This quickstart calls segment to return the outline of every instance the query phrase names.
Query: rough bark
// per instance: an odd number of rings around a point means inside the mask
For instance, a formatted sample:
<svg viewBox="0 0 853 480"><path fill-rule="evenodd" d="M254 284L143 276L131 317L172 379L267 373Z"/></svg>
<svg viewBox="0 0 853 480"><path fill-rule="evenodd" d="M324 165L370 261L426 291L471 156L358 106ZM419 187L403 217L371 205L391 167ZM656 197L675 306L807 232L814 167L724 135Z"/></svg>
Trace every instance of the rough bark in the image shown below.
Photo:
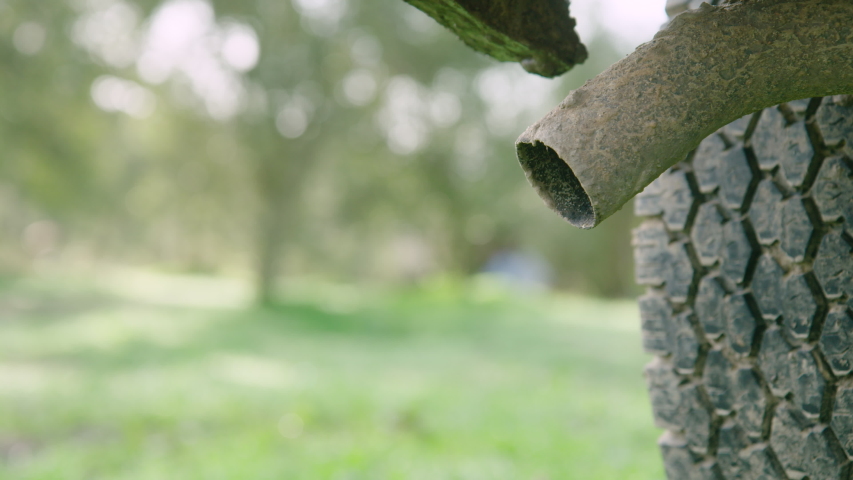
<svg viewBox="0 0 853 480"><path fill-rule="evenodd" d="M282 260L282 246L284 242L286 233L287 197L286 183L280 169L271 168L268 160L259 165L258 181L259 207L255 230L257 246L255 262L255 288L257 304L268 305L274 303L276 296L276 281L278 277Z"/></svg>
<svg viewBox="0 0 853 480"><path fill-rule="evenodd" d="M276 281L280 272L282 257L282 245L284 241L286 231L284 214L278 209L283 203L275 192L263 191L261 201L261 211L258 216L256 231L257 251L255 274L255 280L256 302L262 305L269 305L274 303L276 299Z"/></svg>
<svg viewBox="0 0 853 480"><path fill-rule="evenodd" d="M568 15L568 3L564 0L404 0L426 13L455 33L471 48L501 61L517 61L529 72L548 77L558 76L586 59L588 53L574 31L575 21Z"/></svg>
<svg viewBox="0 0 853 480"><path fill-rule="evenodd" d="M517 141L517 154L529 180L547 204L575 226L590 229L615 212L670 166L681 160L707 136L737 118L772 105L801 98L853 93L853 4L848 0L756 0L716 7L704 3L699 9L679 14L649 42L572 93L541 120L527 129Z"/></svg>

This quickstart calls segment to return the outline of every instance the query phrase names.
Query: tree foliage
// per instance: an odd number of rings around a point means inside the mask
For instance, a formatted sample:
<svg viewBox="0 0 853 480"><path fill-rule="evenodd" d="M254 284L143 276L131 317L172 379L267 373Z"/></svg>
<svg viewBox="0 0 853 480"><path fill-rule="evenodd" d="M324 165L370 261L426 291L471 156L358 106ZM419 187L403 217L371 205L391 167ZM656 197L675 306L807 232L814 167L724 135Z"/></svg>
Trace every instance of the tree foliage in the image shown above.
<svg viewBox="0 0 853 480"><path fill-rule="evenodd" d="M611 62L616 54L602 38L588 42L596 62L579 67L563 80L547 80L527 74L517 64L500 64L473 52L419 11L397 0L259 0L240 2L189 0L85 0L41 2L6 0L0 7L0 93L0 140L4 146L0 166L0 229L4 269L26 269L29 260L47 255L154 264L189 270L255 272L264 297L273 295L275 278L290 275L317 275L346 281L415 279L440 272L474 273L498 251L519 250L543 256L553 267L558 285L609 294L624 294L630 286L627 215L594 233L575 232L547 212L520 172L511 146L519 131L569 90ZM35 221L50 221L59 233L49 249L28 250L25 232Z"/></svg>

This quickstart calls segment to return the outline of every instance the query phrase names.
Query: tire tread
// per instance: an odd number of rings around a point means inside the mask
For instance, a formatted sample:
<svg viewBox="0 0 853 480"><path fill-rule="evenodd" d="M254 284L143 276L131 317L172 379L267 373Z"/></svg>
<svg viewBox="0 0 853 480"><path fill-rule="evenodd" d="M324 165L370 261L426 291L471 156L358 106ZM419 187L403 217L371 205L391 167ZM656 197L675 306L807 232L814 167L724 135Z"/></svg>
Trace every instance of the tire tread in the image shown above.
<svg viewBox="0 0 853 480"><path fill-rule="evenodd" d="M648 289L640 300L644 348L656 358L645 368L657 426L667 430L659 441L668 479L849 479L853 454L853 159L853 107L835 97L790 102L743 118L719 130L638 196L636 212L647 217L634 233L637 280Z"/></svg>

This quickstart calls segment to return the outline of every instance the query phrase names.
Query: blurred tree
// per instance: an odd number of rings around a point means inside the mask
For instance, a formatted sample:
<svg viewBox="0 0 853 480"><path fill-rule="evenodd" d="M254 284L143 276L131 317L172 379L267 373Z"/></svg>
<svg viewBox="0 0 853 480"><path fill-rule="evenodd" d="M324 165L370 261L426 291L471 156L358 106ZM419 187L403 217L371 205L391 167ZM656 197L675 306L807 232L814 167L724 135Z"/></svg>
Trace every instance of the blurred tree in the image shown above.
<svg viewBox="0 0 853 480"><path fill-rule="evenodd" d="M33 207L42 209L57 217L78 213L82 201L89 209L97 206L98 192L97 181L100 176L92 154L97 148L100 130L107 126L106 119L91 109L88 92L90 83L101 70L85 60L85 54L64 41L60 32L73 12L61 6L55 9L40 2L0 2L0 35L8 41L0 42L0 103L0 142L3 146L4 161L0 162L0 176L5 179L4 186Z"/></svg>
<svg viewBox="0 0 853 480"><path fill-rule="evenodd" d="M603 38L588 42L594 60L556 81L528 75L516 64L499 64L468 49L422 13L398 0L258 0L242 2L191 0L87 0L41 3L10 0L0 5L0 89L1 192L13 191L20 202L3 210L3 238L16 238L27 224L45 217L61 222L71 243L85 245L98 257L210 271L251 264L260 301L273 301L279 275L315 273L337 279L412 279L444 271L477 273L492 254L506 249L539 252L553 265L559 285L600 293L625 294L629 284L628 217L591 232L576 232L548 213L524 179L511 148L516 135L571 89L609 64L617 55Z"/></svg>

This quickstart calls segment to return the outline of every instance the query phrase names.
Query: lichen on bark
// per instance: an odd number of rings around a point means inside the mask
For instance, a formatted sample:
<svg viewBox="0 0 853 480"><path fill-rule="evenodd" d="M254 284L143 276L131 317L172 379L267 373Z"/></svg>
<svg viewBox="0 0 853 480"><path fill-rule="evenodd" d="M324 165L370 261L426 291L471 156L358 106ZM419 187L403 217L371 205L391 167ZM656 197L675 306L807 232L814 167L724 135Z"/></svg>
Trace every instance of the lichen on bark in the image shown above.
<svg viewBox="0 0 853 480"><path fill-rule="evenodd" d="M567 0L404 0L410 4L425 12L441 24L455 33L471 48L501 61L517 61L529 72L548 77L560 75L586 59L588 53L574 30L575 22L569 15Z"/></svg>

